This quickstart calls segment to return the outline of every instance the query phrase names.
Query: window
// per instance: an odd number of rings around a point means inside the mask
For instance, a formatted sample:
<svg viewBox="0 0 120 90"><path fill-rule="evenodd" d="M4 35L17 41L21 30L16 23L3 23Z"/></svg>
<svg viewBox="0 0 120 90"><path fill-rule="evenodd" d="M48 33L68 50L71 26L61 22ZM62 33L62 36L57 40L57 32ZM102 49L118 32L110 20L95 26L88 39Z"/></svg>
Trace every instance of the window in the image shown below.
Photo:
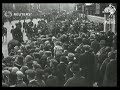
<svg viewBox="0 0 120 90"><path fill-rule="evenodd" d="M100 14L100 4L96 3L96 14Z"/></svg>

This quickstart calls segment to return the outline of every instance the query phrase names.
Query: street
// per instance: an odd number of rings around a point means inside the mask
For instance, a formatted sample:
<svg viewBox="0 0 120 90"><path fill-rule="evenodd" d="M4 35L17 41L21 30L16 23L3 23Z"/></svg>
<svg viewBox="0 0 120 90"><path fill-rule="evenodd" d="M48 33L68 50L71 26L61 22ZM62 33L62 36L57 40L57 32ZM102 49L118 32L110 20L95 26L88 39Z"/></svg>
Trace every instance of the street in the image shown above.
<svg viewBox="0 0 120 90"><path fill-rule="evenodd" d="M2 51L4 55L4 57L7 57L8 55L7 45L10 40L12 40L12 34L10 32L12 28L12 24L13 25L15 29L15 23L20 22L17 20L13 21L12 20L11 24L8 22L7 21L4 25L7 29L7 42L5 37L3 44L2 42ZM33 19L33 21L36 25L37 23L40 19L35 20L37 19ZM27 38L25 35L25 32L23 35L23 39L24 41L28 39ZM28 22L27 23L31 20L29 19L28 19L24 21ZM23 23L23 20L21 20L21 23ZM23 28L22 29L23 31Z"/></svg>

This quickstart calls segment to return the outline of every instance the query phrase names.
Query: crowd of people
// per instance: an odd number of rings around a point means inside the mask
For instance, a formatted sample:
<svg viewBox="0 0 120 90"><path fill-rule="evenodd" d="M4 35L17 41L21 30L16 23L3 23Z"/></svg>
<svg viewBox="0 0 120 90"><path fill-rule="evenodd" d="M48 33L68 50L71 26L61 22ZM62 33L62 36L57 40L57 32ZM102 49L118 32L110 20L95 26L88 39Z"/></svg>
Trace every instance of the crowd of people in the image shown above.
<svg viewBox="0 0 120 90"><path fill-rule="evenodd" d="M8 44L8 57L4 57L3 53L2 56L2 86L5 87L37 87L62 86L71 87L75 86L80 87L78 86L85 87L90 87L113 86L117 86L117 33L114 33L108 30L108 32L102 32L103 30L103 25L101 24L97 24L88 20L86 20L83 18L77 18L73 14L74 18L66 18L64 20L62 16L62 18L57 15L57 19L56 17L53 22L52 20L54 19L49 19L50 21L43 19L41 19L36 25L32 20L32 18L28 23L24 20L23 24L20 21L20 19L18 23L16 23L16 27L12 26L12 28L11 33L13 38ZM28 38L28 40L24 41L23 37L23 33L25 33ZM23 27L23 30L20 29Z"/></svg>

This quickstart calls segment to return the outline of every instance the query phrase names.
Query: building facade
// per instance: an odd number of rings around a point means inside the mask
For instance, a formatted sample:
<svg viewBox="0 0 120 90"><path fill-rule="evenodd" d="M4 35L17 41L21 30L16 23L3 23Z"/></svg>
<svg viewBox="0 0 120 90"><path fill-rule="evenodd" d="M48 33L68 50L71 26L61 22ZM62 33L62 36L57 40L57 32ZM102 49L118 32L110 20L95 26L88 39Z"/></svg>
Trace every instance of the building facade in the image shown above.
<svg viewBox="0 0 120 90"><path fill-rule="evenodd" d="M103 10L111 3L93 3L88 5L84 3L79 3L77 4L76 5L76 6L74 10L77 10L81 13L85 13L87 15L92 15L104 17ZM117 9L117 7L116 3L112 3L112 5L116 7Z"/></svg>

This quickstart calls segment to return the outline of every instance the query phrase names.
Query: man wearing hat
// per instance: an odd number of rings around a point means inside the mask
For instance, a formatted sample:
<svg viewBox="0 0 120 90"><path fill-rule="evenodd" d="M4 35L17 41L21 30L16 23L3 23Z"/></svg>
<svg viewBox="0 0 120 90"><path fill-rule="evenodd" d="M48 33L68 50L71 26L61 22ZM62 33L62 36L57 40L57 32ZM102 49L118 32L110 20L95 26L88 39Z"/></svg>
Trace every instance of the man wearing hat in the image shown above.
<svg viewBox="0 0 120 90"><path fill-rule="evenodd" d="M117 85L117 60L115 59L111 59L111 60L107 65L105 74L103 82L103 86L116 87Z"/></svg>
<svg viewBox="0 0 120 90"><path fill-rule="evenodd" d="M41 85L41 87L45 86L45 80L44 82L43 77L44 71L42 69L38 68L36 70L36 78L35 78L37 81L40 87Z"/></svg>
<svg viewBox="0 0 120 90"><path fill-rule="evenodd" d="M73 87L79 86L84 87L85 86L89 86L87 83L87 82L86 78L81 75L81 70L82 70L79 66L78 64L74 64L71 68L71 70L73 73L73 77L69 78L64 85L65 86L70 86L68 87L72 86L70 87L75 86Z"/></svg>
<svg viewBox="0 0 120 90"><path fill-rule="evenodd" d="M17 22L16 27L14 30L15 30L15 40L18 40L20 43L23 42L23 35L21 31L21 28Z"/></svg>
<svg viewBox="0 0 120 90"><path fill-rule="evenodd" d="M25 61L26 63L32 61L33 59L31 55L27 55L25 58Z"/></svg>
<svg viewBox="0 0 120 90"><path fill-rule="evenodd" d="M24 57L22 56L18 56L15 61L14 66L18 67L19 69L23 66L24 62L23 59L24 61Z"/></svg>
<svg viewBox="0 0 120 90"><path fill-rule="evenodd" d="M90 52L90 48L92 48L88 45L84 45L83 47L85 51L85 52L81 54L79 60L79 64L82 69L82 72L81 72L83 76L85 76L88 81L90 86L92 86L94 81L94 77L95 67L95 58L94 54Z"/></svg>
<svg viewBox="0 0 120 90"><path fill-rule="evenodd" d="M30 69L26 71L27 75L27 79L29 80L28 87L39 87L39 85L37 81L36 79L35 81L35 71L31 69Z"/></svg>
<svg viewBox="0 0 120 90"><path fill-rule="evenodd" d="M10 51L14 49L15 46L20 46L20 42L17 40L13 39L9 41L8 44L8 54L10 54Z"/></svg>
<svg viewBox="0 0 120 90"><path fill-rule="evenodd" d="M65 56L61 56L60 58L60 62L57 66L57 74L59 82L59 86L61 84L62 86L65 82L65 78L66 70L67 65L65 64L66 62L66 57Z"/></svg>
<svg viewBox="0 0 120 90"><path fill-rule="evenodd" d="M45 71L46 74L49 74L47 75L46 76L46 86L50 87L48 86L54 86L54 87L59 85L60 86L59 82L58 84L58 79L56 75L54 75L54 72L48 68L46 68Z"/></svg>
<svg viewBox="0 0 120 90"><path fill-rule="evenodd" d="M106 48L105 44L105 40L101 40L100 43L100 49L97 53L98 61L98 68L99 68L104 60L105 60L106 56L106 52L105 48Z"/></svg>
<svg viewBox="0 0 120 90"><path fill-rule="evenodd" d="M99 86L103 84L103 81L106 69L107 65L110 61L111 59L115 59L115 53L111 52L108 53L108 58L105 59L102 64L100 68L100 75L99 73L100 76L98 82L99 80Z"/></svg>
<svg viewBox="0 0 120 90"><path fill-rule="evenodd" d="M12 38L15 39L14 35L15 36L14 26L12 26L11 33L12 34Z"/></svg>
<svg viewBox="0 0 120 90"><path fill-rule="evenodd" d="M91 42L91 47L96 55L97 51L98 53L99 47L100 49L99 42L96 40L98 39L93 39L95 40Z"/></svg>
<svg viewBox="0 0 120 90"><path fill-rule="evenodd" d="M10 71L8 70L3 70L2 73L4 82L2 82L9 85L9 77Z"/></svg>
<svg viewBox="0 0 120 90"><path fill-rule="evenodd" d="M16 87L26 87L27 86L25 82L23 81L24 75L21 71L17 71L16 73L17 77L17 82Z"/></svg>
<svg viewBox="0 0 120 90"><path fill-rule="evenodd" d="M74 58L75 58L73 53L69 53L67 58L68 60L68 64L66 68L66 70L65 81L69 79L67 78L69 78L73 76L73 74L70 70L70 69L74 63Z"/></svg>
<svg viewBox="0 0 120 90"><path fill-rule="evenodd" d="M62 49L61 42L60 41L56 41L55 43L54 50L54 55L57 61L60 62L60 56L61 56L63 52L63 47Z"/></svg>

